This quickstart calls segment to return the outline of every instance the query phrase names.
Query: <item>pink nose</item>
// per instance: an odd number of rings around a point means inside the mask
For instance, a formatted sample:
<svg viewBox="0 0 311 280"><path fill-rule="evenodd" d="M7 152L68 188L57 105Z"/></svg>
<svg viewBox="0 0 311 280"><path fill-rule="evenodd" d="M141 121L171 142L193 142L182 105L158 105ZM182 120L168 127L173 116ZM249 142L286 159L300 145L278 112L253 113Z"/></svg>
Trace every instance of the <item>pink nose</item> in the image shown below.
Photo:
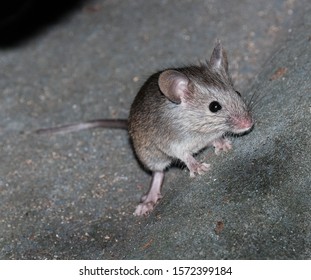
<svg viewBox="0 0 311 280"><path fill-rule="evenodd" d="M245 132L249 130L253 127L254 123L252 117L249 115L245 116L236 116L231 118L232 124L235 130L239 132Z"/></svg>
<svg viewBox="0 0 311 280"><path fill-rule="evenodd" d="M239 128L243 129L247 129L247 130L251 128L253 125L254 124L252 118L250 117L246 117L248 118L241 118L238 122L238 124Z"/></svg>

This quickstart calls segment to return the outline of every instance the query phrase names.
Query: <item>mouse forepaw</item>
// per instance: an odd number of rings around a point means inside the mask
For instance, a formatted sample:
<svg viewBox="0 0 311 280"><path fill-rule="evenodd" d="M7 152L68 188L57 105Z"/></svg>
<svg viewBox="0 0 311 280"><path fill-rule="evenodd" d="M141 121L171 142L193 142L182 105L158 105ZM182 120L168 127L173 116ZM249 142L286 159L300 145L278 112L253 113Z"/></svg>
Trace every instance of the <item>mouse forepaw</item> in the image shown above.
<svg viewBox="0 0 311 280"><path fill-rule="evenodd" d="M229 139L225 138L222 138L218 139L213 142L213 146L215 147L215 154L218 155L223 151L223 152L227 152L232 149L232 143Z"/></svg>
<svg viewBox="0 0 311 280"><path fill-rule="evenodd" d="M189 155L188 155L185 160L185 162L190 172L190 177L195 177L195 174L197 174L201 175L210 170L210 164L202 163L198 162L193 156Z"/></svg>
<svg viewBox="0 0 311 280"><path fill-rule="evenodd" d="M195 177L195 175L196 173L200 175L201 175L210 170L210 164L202 163L197 162L196 164L192 165L191 169L189 169L190 171L190 177Z"/></svg>

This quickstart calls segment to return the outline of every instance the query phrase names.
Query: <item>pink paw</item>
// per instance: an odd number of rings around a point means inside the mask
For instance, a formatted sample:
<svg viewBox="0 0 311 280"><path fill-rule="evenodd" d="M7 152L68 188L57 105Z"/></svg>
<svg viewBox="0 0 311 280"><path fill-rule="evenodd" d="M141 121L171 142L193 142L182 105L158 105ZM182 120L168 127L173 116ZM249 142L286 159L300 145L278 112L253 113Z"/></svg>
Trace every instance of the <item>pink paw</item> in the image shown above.
<svg viewBox="0 0 311 280"><path fill-rule="evenodd" d="M148 195L143 196L141 200L142 202L137 206L135 211L133 214L136 216L145 216L149 214L154 208L156 204L162 197L161 193L160 195L159 193L156 197L152 197L152 200L148 199Z"/></svg>
<svg viewBox="0 0 311 280"><path fill-rule="evenodd" d="M190 177L195 177L195 175L196 173L200 175L201 175L210 170L210 164L196 162L196 163L191 166L190 173Z"/></svg>
<svg viewBox="0 0 311 280"><path fill-rule="evenodd" d="M221 138L217 140L216 139L213 143L214 148L215 146L215 154L218 155L222 152L220 151L227 152L232 149L232 146L231 141L226 138Z"/></svg>
<svg viewBox="0 0 311 280"><path fill-rule="evenodd" d="M198 162L192 155L188 154L185 159L185 161L184 161L188 168L190 172L190 177L195 177L195 175L196 173L200 175L201 175L210 170L210 164L202 163Z"/></svg>

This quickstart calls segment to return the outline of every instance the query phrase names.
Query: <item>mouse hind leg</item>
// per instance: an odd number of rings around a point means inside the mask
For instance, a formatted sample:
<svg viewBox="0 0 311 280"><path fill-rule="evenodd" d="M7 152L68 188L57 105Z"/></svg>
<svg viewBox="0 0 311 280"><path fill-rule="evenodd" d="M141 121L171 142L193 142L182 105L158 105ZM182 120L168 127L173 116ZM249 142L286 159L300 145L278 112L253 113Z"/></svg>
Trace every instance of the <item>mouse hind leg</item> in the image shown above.
<svg viewBox="0 0 311 280"><path fill-rule="evenodd" d="M144 145L143 147L139 146L136 150L137 155L141 162L145 167L147 169L152 171L152 178L150 186L148 192L142 196L140 202L136 208L135 212L133 214L136 216L141 216L149 214L154 208L156 204L162 197L161 193L161 189L163 184L164 176L164 170L172 163L172 158L162 151L155 145Z"/></svg>
<svg viewBox="0 0 311 280"><path fill-rule="evenodd" d="M161 188L163 183L164 177L164 171L156 171L152 173L152 178L151 182L150 187L147 194L142 196L140 204L136 207L136 209L134 213L135 216L141 216L146 215L152 211L158 200L162 198L161 192Z"/></svg>

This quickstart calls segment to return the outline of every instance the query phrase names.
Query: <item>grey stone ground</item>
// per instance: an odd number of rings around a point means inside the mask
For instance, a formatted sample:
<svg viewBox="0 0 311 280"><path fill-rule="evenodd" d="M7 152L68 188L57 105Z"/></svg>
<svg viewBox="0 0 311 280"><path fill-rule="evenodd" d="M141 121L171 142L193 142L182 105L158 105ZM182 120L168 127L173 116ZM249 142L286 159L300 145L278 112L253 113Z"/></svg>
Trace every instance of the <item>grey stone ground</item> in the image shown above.
<svg viewBox="0 0 311 280"><path fill-rule="evenodd" d="M98 1L89 1L63 19L55 22L23 44L0 50L0 214L0 259L6 259L199 259L310 259L310 209L310 160L311 32L310 1L237 1ZM209 57L216 38L220 38L228 51L230 67L237 89L249 97L255 92L259 93L258 106L254 109L257 127L251 134L234 140L235 149L230 153L216 157L209 149L199 156L213 164L213 171L203 176L190 180L187 170L172 169L167 175L163 191L165 196L152 214L146 218L134 218L132 213L141 195L149 184L149 175L141 170L134 157L125 131L101 129L51 137L34 135L32 131L37 128L95 118L126 118L129 108L138 88L151 73L164 67L192 62Z"/></svg>

